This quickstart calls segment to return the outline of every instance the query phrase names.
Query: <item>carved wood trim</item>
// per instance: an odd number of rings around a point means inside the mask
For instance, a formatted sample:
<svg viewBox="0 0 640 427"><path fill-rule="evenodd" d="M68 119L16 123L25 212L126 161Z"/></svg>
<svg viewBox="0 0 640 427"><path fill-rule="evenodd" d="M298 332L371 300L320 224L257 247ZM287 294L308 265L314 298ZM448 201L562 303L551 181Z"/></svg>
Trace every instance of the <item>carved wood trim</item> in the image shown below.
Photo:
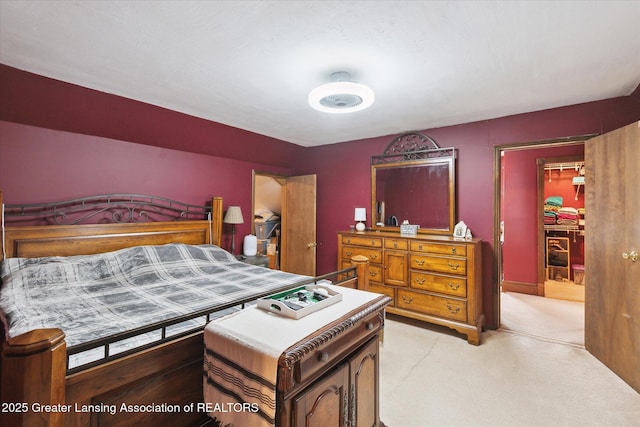
<svg viewBox="0 0 640 427"><path fill-rule="evenodd" d="M350 315L348 319L329 327L327 330L307 341L302 342L296 346L289 349L279 358L279 366L286 368L292 367L296 363L322 346L334 340L346 332L354 327L365 318L376 312L378 312L382 327L384 324L384 307L391 302L391 298L386 296L382 296L372 302L369 306Z"/></svg>
<svg viewBox="0 0 640 427"><path fill-rule="evenodd" d="M371 156L371 164L375 164L411 160L425 159L441 157L455 157L455 148L440 148L432 138L418 132L406 132L394 138L386 147L382 155Z"/></svg>
<svg viewBox="0 0 640 427"><path fill-rule="evenodd" d="M211 212L211 205L194 205L163 197L135 194L106 194L55 202L24 204L6 204L5 209L5 218L7 222L37 221L43 224L72 225L90 222L97 219L101 223L107 222L114 223L129 223L186 220L205 220Z"/></svg>

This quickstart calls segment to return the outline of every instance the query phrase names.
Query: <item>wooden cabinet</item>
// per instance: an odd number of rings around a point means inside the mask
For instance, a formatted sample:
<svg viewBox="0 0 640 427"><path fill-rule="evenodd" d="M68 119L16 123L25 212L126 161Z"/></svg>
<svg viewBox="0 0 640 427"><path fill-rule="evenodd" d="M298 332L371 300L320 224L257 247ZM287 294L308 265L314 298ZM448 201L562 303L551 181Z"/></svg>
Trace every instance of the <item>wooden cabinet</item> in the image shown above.
<svg viewBox="0 0 640 427"><path fill-rule="evenodd" d="M378 337L368 342L344 363L340 365L293 399L293 425L307 427L378 426L379 420Z"/></svg>
<svg viewBox="0 0 640 427"><path fill-rule="evenodd" d="M389 302L388 298L381 296L366 308L350 313L319 331L307 340L289 349L279 360L277 404L278 420L276 424L282 427L318 427L379 426L379 335L383 328L385 307Z"/></svg>
<svg viewBox="0 0 640 427"><path fill-rule="evenodd" d="M482 312L482 295L481 242L477 239L466 240L445 236L420 235L413 237L404 237L394 232L338 232L338 268L342 269L351 265L351 256L362 255L370 259L370 270L368 290L390 296L394 300L387 308L387 312L449 327L467 336L468 342L477 346L480 342L480 336L484 323L484 316Z"/></svg>

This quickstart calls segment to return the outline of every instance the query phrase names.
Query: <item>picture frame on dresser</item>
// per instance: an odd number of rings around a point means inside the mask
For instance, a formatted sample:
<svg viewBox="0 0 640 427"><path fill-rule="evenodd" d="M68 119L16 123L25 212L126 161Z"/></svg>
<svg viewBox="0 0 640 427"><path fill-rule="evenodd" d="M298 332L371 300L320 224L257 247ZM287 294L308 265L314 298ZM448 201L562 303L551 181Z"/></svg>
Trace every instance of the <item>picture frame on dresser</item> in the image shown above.
<svg viewBox="0 0 640 427"><path fill-rule="evenodd" d="M453 236L456 238L466 238L467 228L466 224L462 221L461 221L455 225Z"/></svg>

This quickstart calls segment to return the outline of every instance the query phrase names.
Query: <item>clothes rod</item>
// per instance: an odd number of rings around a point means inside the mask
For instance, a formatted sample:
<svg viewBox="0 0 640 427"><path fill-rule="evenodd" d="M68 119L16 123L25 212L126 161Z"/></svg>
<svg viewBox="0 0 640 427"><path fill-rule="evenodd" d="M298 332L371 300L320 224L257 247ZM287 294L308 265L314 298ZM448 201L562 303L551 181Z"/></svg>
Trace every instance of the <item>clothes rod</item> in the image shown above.
<svg viewBox="0 0 640 427"><path fill-rule="evenodd" d="M579 161L577 162L552 163L545 164L544 167L545 170L571 170L578 171L585 166L585 161Z"/></svg>

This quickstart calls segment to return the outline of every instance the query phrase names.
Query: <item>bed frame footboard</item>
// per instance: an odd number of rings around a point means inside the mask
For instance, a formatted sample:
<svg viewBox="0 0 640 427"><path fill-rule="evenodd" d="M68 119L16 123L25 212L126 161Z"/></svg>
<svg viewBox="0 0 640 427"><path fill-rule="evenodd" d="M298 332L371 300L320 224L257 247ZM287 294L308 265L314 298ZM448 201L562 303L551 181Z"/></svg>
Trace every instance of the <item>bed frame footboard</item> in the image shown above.
<svg viewBox="0 0 640 427"><path fill-rule="evenodd" d="M105 426L126 424L192 426L206 420L206 413L185 409L202 400L203 335L201 331L138 353L74 374L66 375L66 346L63 332L58 329L43 329L29 332L14 338L5 343L2 358L2 380L1 387L2 409L0 425L21 427L42 426L60 427L65 426Z"/></svg>
<svg viewBox="0 0 640 427"><path fill-rule="evenodd" d="M37 329L11 339L3 345L0 398L2 405L1 413L3 426L61 426L63 422L65 401L66 350L65 336L61 329Z"/></svg>

